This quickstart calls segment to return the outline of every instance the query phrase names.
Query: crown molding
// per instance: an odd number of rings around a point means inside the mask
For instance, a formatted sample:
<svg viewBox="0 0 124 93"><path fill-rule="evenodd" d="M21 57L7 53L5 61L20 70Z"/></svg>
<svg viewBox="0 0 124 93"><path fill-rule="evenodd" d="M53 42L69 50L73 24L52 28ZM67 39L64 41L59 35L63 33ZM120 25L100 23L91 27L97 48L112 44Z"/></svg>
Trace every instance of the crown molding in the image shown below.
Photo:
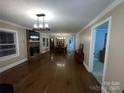
<svg viewBox="0 0 124 93"><path fill-rule="evenodd" d="M79 33L83 31L92 25L96 22L101 18L104 16L113 9L123 2L124 2L124 0L114 0L116 1L112 1L114 2L112 3L106 8L94 19L87 25L82 29L77 33Z"/></svg>
<svg viewBox="0 0 124 93"><path fill-rule="evenodd" d="M12 22L1 19L0 18L0 22L14 26L25 29L30 29L30 28L19 25Z"/></svg>

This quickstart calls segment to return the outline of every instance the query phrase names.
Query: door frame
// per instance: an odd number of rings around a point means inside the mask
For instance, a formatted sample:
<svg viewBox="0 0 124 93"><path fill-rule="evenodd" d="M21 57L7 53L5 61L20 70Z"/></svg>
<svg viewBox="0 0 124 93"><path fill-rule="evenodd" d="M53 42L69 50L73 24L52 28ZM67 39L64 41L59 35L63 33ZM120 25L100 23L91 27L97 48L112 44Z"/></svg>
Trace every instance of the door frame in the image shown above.
<svg viewBox="0 0 124 93"><path fill-rule="evenodd" d="M93 62L94 58L93 54L94 56L95 45L95 41L96 37L95 39L96 35L96 28L105 23L108 22L108 32L106 44L105 56L104 65L103 73L102 82L102 87L105 80L106 71L108 62L108 57L109 47L110 41L111 31L112 17L111 15L110 17L109 17L106 19L93 26L92 25L91 32L91 38L90 49L89 62L89 71L92 72L93 72Z"/></svg>

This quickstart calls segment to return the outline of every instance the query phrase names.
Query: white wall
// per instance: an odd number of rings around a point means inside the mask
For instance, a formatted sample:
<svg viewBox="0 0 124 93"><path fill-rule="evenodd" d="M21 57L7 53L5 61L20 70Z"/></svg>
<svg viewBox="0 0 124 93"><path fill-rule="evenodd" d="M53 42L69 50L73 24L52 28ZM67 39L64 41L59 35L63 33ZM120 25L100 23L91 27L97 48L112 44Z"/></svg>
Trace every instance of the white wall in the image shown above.
<svg viewBox="0 0 124 93"><path fill-rule="evenodd" d="M40 53L44 53L48 51L49 51L50 46L49 39L49 34L41 32L40 33ZM45 46L43 46L43 38L48 38L48 48L45 44Z"/></svg>
<svg viewBox="0 0 124 93"><path fill-rule="evenodd" d="M89 65L89 58L91 39L91 30L92 26L93 26L104 20L109 17L112 16L112 22L111 29L110 42L107 61L106 66L107 64L105 74L105 82L111 83L112 81L116 82L120 82L120 83L119 87L124 90L124 73L123 75L124 67L124 41L123 43L124 37L124 2L122 2L122 3L106 14L102 17L98 19L95 23L89 26L84 30L79 33L79 42L80 42L84 43L84 47L85 61L88 67ZM110 88L112 86L108 85L105 85L104 87L108 92L109 93L121 93L118 91L111 91Z"/></svg>
<svg viewBox="0 0 124 93"><path fill-rule="evenodd" d="M11 67L15 65L16 64L21 64L19 62L23 61L22 62L25 60L26 62L27 58L27 48L26 33L26 29L25 29L21 27L16 26L6 22L2 22L1 20L0 24L0 28L2 28L16 31L18 33L18 37L19 51L19 56L3 61L0 61L0 70L1 72L1 68L5 67L6 70L6 67L9 67L7 66ZM3 69L2 70L3 72Z"/></svg>

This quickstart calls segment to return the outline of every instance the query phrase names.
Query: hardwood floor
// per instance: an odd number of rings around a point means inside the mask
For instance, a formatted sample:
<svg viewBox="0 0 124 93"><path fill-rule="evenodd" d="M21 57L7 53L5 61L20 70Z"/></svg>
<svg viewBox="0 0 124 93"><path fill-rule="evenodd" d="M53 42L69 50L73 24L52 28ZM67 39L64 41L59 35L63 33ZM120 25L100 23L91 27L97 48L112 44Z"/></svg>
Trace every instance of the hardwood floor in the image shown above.
<svg viewBox="0 0 124 93"><path fill-rule="evenodd" d="M15 93L101 93L100 90L99 84L96 81L86 70L83 66L83 65L75 63L73 57L73 53L71 53L71 52L66 55L62 54L53 54L47 53L43 55L41 55L36 59L30 61L32 62L26 62L11 69L0 74L0 83L9 83L13 85Z"/></svg>

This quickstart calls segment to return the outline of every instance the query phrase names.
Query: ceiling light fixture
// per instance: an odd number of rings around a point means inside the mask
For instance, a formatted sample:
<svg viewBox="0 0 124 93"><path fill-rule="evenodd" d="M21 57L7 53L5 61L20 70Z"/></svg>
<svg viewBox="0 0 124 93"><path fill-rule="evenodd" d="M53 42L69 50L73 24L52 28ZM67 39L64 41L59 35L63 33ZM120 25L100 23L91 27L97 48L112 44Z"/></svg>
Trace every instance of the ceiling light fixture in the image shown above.
<svg viewBox="0 0 124 93"><path fill-rule="evenodd" d="M45 14L46 15L45 18L46 21L52 21L50 20L54 19L55 16L54 15L51 11L45 10L38 8L40 9L33 9L28 11L27 13L32 19L37 20L37 18L36 14ZM40 18L39 20L41 20Z"/></svg>
<svg viewBox="0 0 124 93"><path fill-rule="evenodd" d="M34 24L33 30L38 31L50 31L49 25L45 23L45 16L47 16L43 13L41 14L36 14L37 18L37 24ZM39 19L42 18L42 23L40 23L41 20Z"/></svg>

